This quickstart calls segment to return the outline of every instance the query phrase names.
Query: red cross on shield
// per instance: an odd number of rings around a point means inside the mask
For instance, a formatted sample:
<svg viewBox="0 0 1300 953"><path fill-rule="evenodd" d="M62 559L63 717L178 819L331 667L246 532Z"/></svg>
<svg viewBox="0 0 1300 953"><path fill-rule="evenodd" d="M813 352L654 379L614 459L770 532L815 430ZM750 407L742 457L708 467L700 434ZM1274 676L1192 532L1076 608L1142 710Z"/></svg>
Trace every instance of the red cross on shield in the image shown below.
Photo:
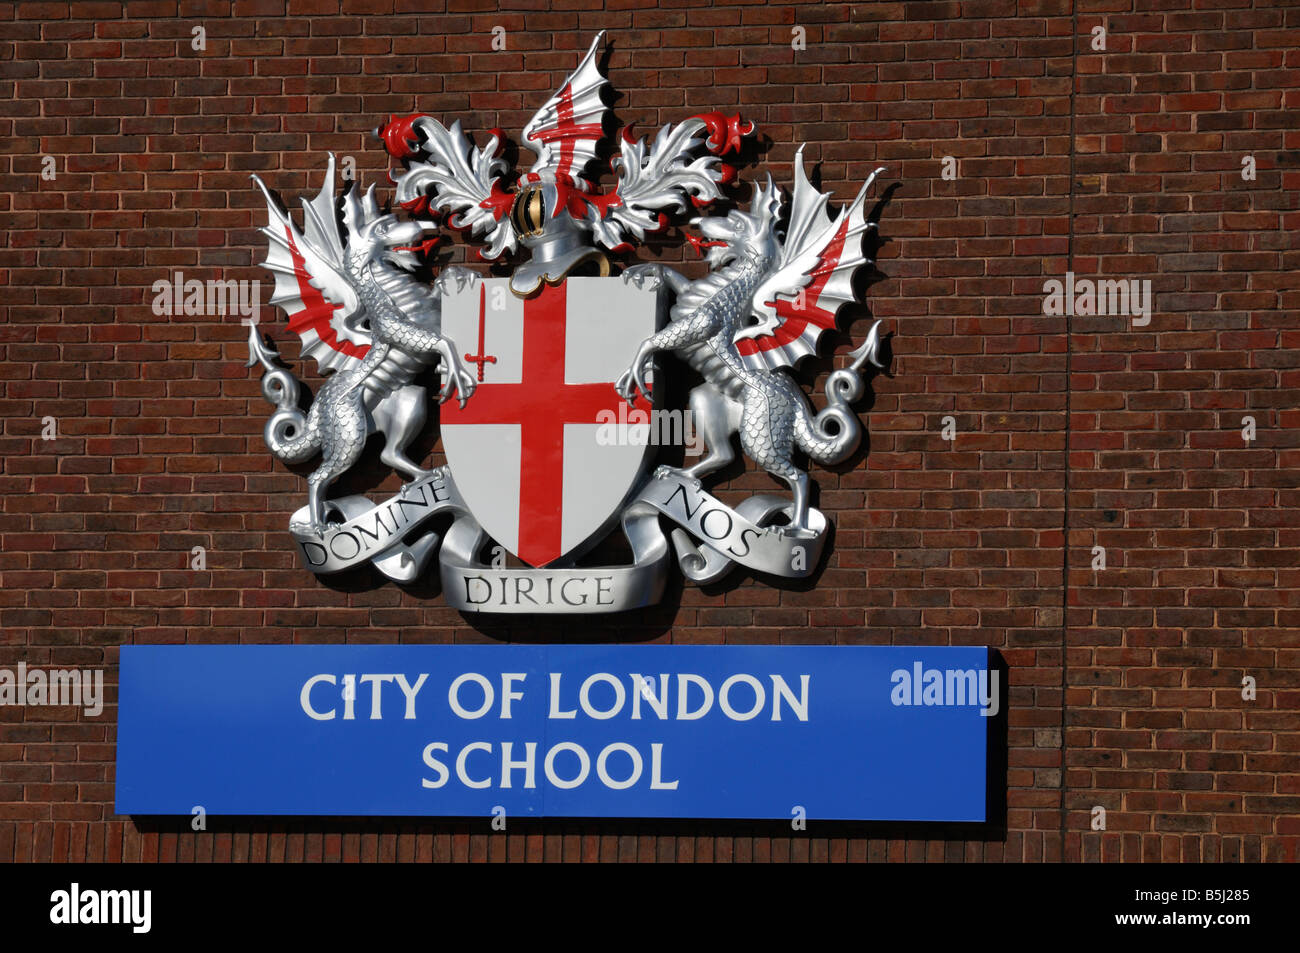
<svg viewBox="0 0 1300 953"><path fill-rule="evenodd" d="M650 404L641 397L632 409L617 394L614 383L629 366L639 346L660 325L660 295L614 278L574 277L522 300L510 291L507 279L487 279L443 297L441 329L481 382L463 409L452 399L440 407L440 434L455 483L477 523L498 543L533 567L545 566L577 554L612 525L652 454Z"/></svg>

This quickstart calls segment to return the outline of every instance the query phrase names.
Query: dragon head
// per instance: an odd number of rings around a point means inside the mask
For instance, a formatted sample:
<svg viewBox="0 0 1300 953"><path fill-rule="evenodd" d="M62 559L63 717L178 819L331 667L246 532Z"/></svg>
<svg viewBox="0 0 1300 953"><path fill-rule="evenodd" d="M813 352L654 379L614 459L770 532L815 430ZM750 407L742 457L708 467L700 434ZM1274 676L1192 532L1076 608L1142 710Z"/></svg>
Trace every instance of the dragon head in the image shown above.
<svg viewBox="0 0 1300 953"><path fill-rule="evenodd" d="M420 265L420 259L414 253L417 249L416 243L425 231L435 228L437 224L416 219L405 220L381 212L376 201L373 184L362 196L358 196L356 188L347 190L343 197L343 218L347 231L347 256L351 267L360 269L369 264L384 262L406 271L412 271Z"/></svg>
<svg viewBox="0 0 1300 953"><path fill-rule="evenodd" d="M707 248L710 268L715 269L742 257L748 256L756 260L763 269L774 259L779 249L775 234L775 227L780 208L780 196L769 175L763 188L756 186L749 210L733 209L724 216L699 217L692 220L691 224L698 228L707 241L696 243L698 247Z"/></svg>

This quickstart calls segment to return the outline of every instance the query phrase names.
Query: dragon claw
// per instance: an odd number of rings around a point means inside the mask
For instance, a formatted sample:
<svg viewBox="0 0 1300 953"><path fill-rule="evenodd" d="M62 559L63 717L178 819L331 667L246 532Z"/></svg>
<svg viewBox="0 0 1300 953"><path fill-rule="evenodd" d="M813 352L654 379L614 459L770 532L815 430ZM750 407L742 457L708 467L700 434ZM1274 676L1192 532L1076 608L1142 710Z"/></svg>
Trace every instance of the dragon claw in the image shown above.
<svg viewBox="0 0 1300 953"><path fill-rule="evenodd" d="M631 369L621 375L615 385L616 392L631 405L634 404L634 393L632 387Z"/></svg>
<svg viewBox="0 0 1300 953"><path fill-rule="evenodd" d="M662 280L663 266L654 263L634 265L628 268L620 276L625 283L632 282L638 289L653 290L658 287Z"/></svg>
<svg viewBox="0 0 1300 953"><path fill-rule="evenodd" d="M449 285L454 281L454 291L458 292L474 285L479 279L479 275L471 270L457 266L445 267L434 281L434 285L440 296L446 296L449 292Z"/></svg>
<svg viewBox="0 0 1300 953"><path fill-rule="evenodd" d="M665 464L662 464L657 467L654 476L659 479L666 479L672 477L678 478L686 482L694 489L698 491L702 490L703 486L702 480L689 474L687 470L670 466Z"/></svg>
<svg viewBox="0 0 1300 953"><path fill-rule="evenodd" d="M318 516L313 514L304 522L290 522L290 532L306 535L312 535L319 539L323 540L326 533L330 526L325 514Z"/></svg>

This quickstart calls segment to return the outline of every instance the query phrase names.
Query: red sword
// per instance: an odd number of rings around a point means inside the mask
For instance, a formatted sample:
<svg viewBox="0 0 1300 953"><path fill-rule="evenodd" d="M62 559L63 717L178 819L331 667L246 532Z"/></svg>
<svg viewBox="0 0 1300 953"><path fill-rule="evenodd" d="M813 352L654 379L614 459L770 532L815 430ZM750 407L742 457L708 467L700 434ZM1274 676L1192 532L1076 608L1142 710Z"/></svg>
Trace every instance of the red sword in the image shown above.
<svg viewBox="0 0 1300 953"><path fill-rule="evenodd" d="M489 363L497 363L497 357L485 354L485 343L486 291L485 284L480 283L480 314L478 332L478 354L468 354L464 355L465 360L477 365L477 379L480 383L484 381L484 364Z"/></svg>

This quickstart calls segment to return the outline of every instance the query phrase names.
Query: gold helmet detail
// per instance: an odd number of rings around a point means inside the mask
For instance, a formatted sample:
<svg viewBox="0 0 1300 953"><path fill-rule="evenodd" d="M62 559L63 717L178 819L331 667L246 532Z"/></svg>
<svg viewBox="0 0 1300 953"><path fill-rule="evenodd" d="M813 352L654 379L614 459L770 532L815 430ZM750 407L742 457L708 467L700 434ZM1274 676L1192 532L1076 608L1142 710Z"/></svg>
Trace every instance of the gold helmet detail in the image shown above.
<svg viewBox="0 0 1300 953"><path fill-rule="evenodd" d="M509 214L512 227L519 238L536 238L541 236L546 225L544 191L542 185L529 185L518 190Z"/></svg>

